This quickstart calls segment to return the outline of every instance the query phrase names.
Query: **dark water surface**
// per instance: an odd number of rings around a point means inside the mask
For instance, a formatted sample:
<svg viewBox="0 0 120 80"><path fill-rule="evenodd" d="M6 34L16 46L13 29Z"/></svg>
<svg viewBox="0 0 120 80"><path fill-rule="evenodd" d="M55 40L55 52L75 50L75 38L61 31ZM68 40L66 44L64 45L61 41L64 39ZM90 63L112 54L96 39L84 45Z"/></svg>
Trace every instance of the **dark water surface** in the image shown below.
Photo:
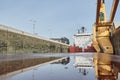
<svg viewBox="0 0 120 80"><path fill-rule="evenodd" d="M0 78L0 80L120 80L119 75L120 69L119 65L119 61L120 57L117 56L101 55L93 53L87 53L69 54L65 54L61 53L63 54L42 54L41 57L52 57L50 56L58 57L62 57L62 59L58 60L55 61L44 65L40 65L39 67L36 67L32 69L22 72L18 73L14 75L4 75L4 77Z"/></svg>

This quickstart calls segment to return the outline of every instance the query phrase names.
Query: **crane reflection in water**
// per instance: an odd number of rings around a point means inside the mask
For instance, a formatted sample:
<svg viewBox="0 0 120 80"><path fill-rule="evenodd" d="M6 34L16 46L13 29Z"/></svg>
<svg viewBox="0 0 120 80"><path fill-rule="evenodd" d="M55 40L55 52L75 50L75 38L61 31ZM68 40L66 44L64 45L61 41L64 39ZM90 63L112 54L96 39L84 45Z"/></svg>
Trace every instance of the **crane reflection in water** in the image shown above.
<svg viewBox="0 0 120 80"><path fill-rule="evenodd" d="M118 77L120 70L120 62L119 58L120 60L119 56L115 55L117 56L113 55L103 54L96 53L94 59L95 72L96 76L98 79L99 80L120 80L118 78L120 77Z"/></svg>

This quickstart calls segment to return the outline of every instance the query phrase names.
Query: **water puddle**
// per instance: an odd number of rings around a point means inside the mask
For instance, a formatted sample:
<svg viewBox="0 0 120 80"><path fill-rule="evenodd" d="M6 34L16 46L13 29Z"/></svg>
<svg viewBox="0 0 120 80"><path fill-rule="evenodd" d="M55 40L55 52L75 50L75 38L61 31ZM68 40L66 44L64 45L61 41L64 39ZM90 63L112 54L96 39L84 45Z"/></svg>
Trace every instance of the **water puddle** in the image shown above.
<svg viewBox="0 0 120 80"><path fill-rule="evenodd" d="M5 76L0 79L4 80L119 80L120 78L119 79L120 66L119 62L113 60L117 60L112 56L107 56L106 54L106 59L104 54L104 56L96 54L96 55L92 53L82 53L80 54L63 54L47 55L45 56L63 57L62 59L56 60L47 64L37 67L33 68L29 70L25 71L12 75L3 75ZM104 61L103 59L104 57Z"/></svg>

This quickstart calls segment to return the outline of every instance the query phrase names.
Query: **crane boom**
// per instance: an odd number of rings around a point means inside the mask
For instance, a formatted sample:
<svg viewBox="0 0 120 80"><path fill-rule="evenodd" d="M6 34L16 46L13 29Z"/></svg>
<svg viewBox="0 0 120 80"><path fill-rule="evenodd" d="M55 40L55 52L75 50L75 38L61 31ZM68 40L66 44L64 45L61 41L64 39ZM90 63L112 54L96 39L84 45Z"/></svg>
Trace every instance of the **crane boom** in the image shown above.
<svg viewBox="0 0 120 80"><path fill-rule="evenodd" d="M97 2L97 6L96 15L96 24L98 24L100 12L99 14L100 11L100 9L101 3L100 5L101 1L102 0L98 0Z"/></svg>
<svg viewBox="0 0 120 80"><path fill-rule="evenodd" d="M109 22L113 22L117 8L118 6L119 0L114 0L112 6L111 11L110 18Z"/></svg>

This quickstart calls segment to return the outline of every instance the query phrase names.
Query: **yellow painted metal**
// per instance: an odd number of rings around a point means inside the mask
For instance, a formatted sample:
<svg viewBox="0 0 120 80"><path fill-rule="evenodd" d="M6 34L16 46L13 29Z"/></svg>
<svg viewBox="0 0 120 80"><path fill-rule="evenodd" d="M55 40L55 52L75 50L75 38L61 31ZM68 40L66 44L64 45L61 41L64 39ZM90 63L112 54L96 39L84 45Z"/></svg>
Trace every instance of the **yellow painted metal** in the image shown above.
<svg viewBox="0 0 120 80"><path fill-rule="evenodd" d="M96 15L97 13L96 20L96 24L94 24L93 29L93 45L97 52L108 53L113 54L113 47L110 39L111 35L111 34L114 30L114 27L113 22L107 22L106 16L106 12L105 1L103 0L98 0L97 5L97 10ZM116 8L113 8L111 9L115 12L114 13L113 15L116 15L115 14L115 13L117 9L116 9L118 7L116 6L115 5ZM112 18L113 20L114 16ZM119 2L118 0L117 2ZM114 9L116 10L114 10L113 9Z"/></svg>
<svg viewBox="0 0 120 80"><path fill-rule="evenodd" d="M109 22L107 22L106 15L105 0L97 0L97 7L96 18L96 22L93 26L93 45L96 50L99 53L97 54L102 53L106 53L113 54L113 47L111 41L111 35L114 31L115 29L113 21L117 7L119 0L113 1L113 5L112 8ZM97 56L99 55L95 55L94 59L95 67L95 73L97 78L101 80L101 79L108 79L109 77L109 79L113 78L111 79L116 80L117 76L112 73L114 73L112 67L111 62L111 58L109 56L101 55L103 56L102 57L98 57L101 56L100 54L99 56ZM104 60L107 59L107 61ZM106 78L105 77L106 75Z"/></svg>
<svg viewBox="0 0 120 80"><path fill-rule="evenodd" d="M100 12L99 19L99 23L107 22L106 21L106 13L105 2L104 4L101 0Z"/></svg>
<svg viewBox="0 0 120 80"><path fill-rule="evenodd" d="M93 40L92 40L94 48L95 48L97 52L100 52L100 48L96 37L96 26L94 24L93 33Z"/></svg>

